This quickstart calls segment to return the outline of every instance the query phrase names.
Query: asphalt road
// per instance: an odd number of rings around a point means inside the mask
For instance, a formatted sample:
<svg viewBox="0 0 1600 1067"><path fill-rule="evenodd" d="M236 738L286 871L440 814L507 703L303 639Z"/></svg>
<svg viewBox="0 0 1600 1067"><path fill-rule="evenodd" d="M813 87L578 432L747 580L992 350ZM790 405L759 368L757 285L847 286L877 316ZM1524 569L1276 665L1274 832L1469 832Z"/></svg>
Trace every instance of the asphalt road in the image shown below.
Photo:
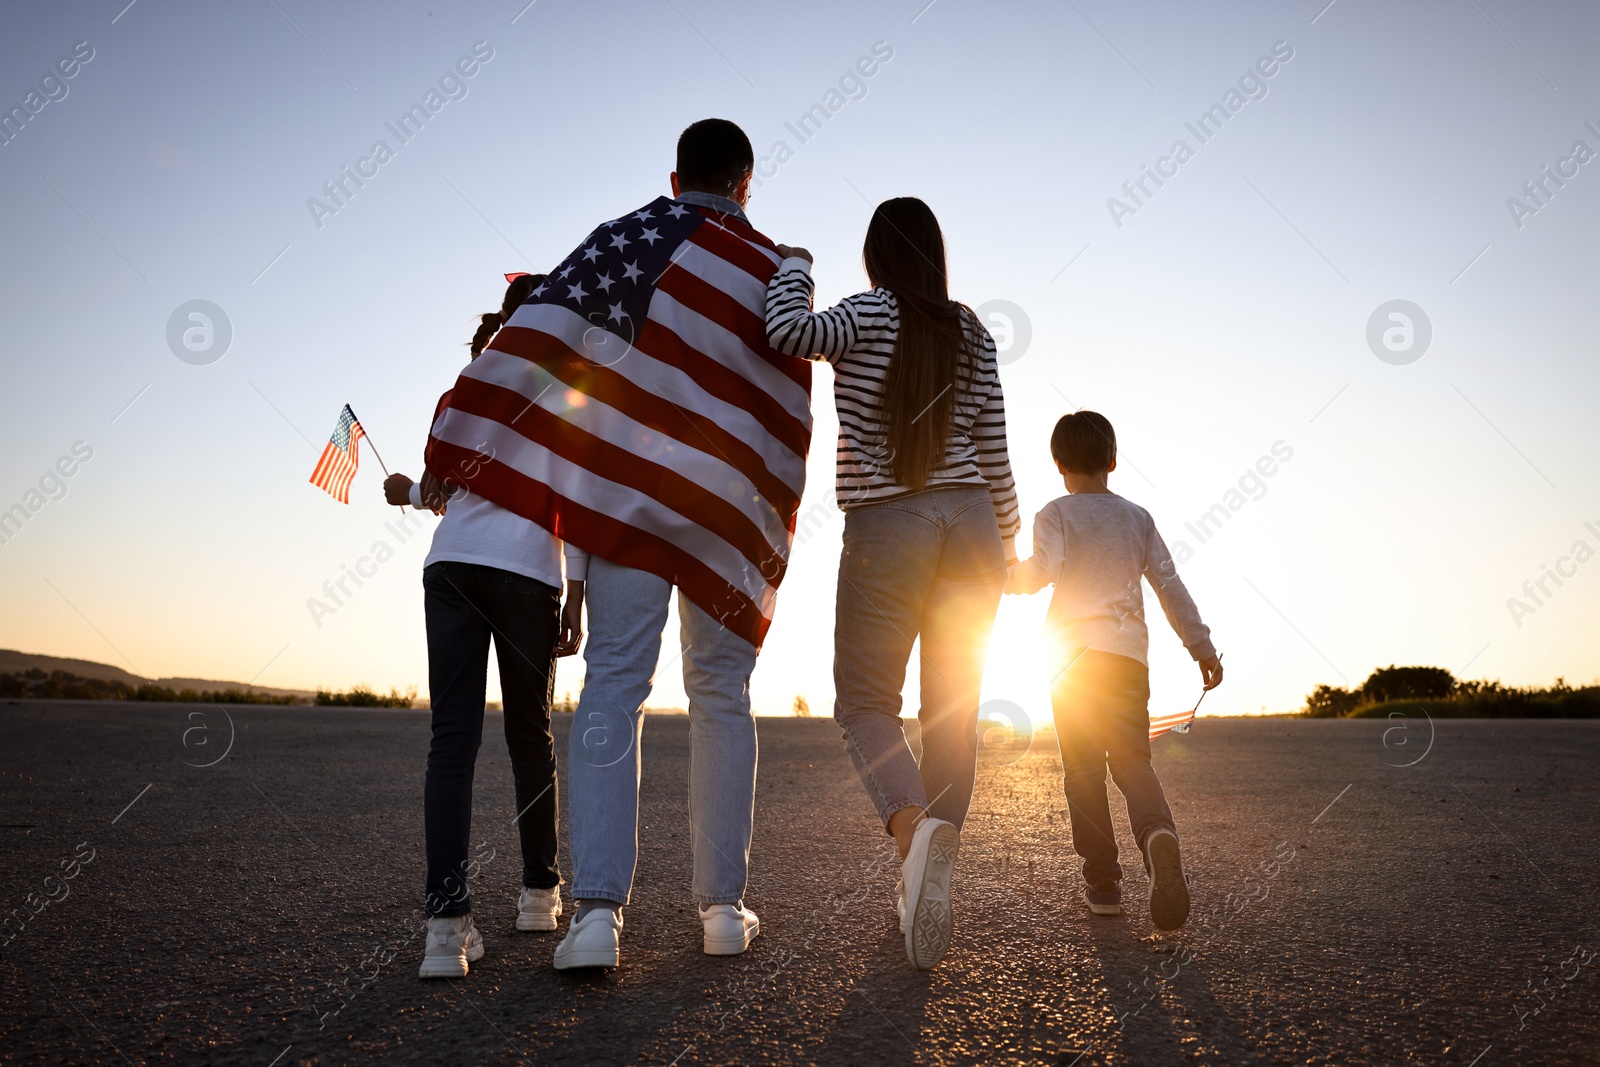
<svg viewBox="0 0 1600 1067"><path fill-rule="evenodd" d="M474 838L482 842L475 902L488 953L461 982L418 981L426 712L26 702L0 706L0 901L12 917L0 949L0 1060L22 1063L600 1063L1460 1064L1600 1064L1599 723L1458 721L1429 723L1211 720L1155 744L1195 885L1195 914L1184 932L1158 936L1137 906L1123 919L1093 919L1081 905L1051 737L988 746L955 880L956 936L946 961L927 975L909 970L889 901L897 873L829 720L765 719L749 904L762 916L763 934L742 958L705 958L689 892L686 719L654 716L646 725L642 852L619 971L574 979L549 967L557 935L513 932L518 870L510 777L498 717L492 715L478 773ZM1146 886L1135 862L1124 889L1137 905Z"/></svg>

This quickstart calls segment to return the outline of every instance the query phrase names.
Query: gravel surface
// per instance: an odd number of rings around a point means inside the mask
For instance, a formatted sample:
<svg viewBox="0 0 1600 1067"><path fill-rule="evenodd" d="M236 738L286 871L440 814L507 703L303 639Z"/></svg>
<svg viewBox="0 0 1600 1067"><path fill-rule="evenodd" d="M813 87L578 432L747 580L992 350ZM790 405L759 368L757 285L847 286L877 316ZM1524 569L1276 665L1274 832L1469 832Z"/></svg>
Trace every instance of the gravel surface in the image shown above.
<svg viewBox="0 0 1600 1067"><path fill-rule="evenodd" d="M1158 936L1140 905L1147 886L1135 859L1125 884L1129 915L1096 920L1082 906L1052 738L990 737L957 871L955 942L931 974L909 970L890 902L897 871L829 720L765 719L749 903L762 917L762 935L742 958L704 957L689 889L686 719L654 715L646 725L640 867L617 972L573 978L549 967L558 934L517 934L511 927L519 872L510 777L498 715L490 715L478 777L474 839L481 861L474 902L488 951L464 981L420 982L421 798L427 712L28 702L0 706L0 898L11 917L0 952L0 1060L23 1063L603 1063L1458 1064L1600 1064L1600 888L1596 888L1600 722L1201 720L1192 733L1156 741L1157 763L1177 817L1194 886L1195 912L1185 931Z"/></svg>

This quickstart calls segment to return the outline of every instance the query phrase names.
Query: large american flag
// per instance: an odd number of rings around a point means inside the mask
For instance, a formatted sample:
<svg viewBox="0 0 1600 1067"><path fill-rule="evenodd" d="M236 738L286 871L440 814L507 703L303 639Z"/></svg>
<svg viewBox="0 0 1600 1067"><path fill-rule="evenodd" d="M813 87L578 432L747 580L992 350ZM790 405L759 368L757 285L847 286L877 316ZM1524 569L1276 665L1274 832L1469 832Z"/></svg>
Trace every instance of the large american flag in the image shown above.
<svg viewBox="0 0 1600 1067"><path fill-rule="evenodd" d="M365 432L349 405L344 405L333 432L309 480L311 484L318 486L342 503L349 504L348 491L359 464L359 440L365 436Z"/></svg>
<svg viewBox="0 0 1600 1067"><path fill-rule="evenodd" d="M594 230L513 315L480 357L465 368L431 429L427 469L545 527L557 537L612 562L648 571L675 583L691 601L758 648L771 622L776 593L787 567L811 432L809 363L772 351L765 338L765 290L781 259L768 239L735 217L662 198Z"/></svg>

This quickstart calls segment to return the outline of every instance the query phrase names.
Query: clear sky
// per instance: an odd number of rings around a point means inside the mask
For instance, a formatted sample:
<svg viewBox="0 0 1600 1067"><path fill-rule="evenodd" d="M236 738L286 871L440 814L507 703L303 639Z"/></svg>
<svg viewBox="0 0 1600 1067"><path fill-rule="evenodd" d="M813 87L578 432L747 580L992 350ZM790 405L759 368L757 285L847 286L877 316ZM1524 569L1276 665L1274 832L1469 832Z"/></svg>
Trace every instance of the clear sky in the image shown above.
<svg viewBox="0 0 1600 1067"><path fill-rule="evenodd" d="M1600 206L1600 9L1581 3L1375 3L1370 0L1194 4L900 2L816 4L494 2L342 6L275 0L230 4L99 1L8 8L0 41L0 106L23 109L0 148L6 234L1 291L0 510L22 504L27 520L0 545L0 646L118 663L143 674L217 677L293 687L427 684L420 569L433 519L402 545L369 448L346 507L306 483L343 403L351 403L390 467L417 475L431 407L464 362L475 315L498 306L502 272L551 266L593 227L664 192L678 131L708 114L739 121L764 158L750 218L773 238L813 250L821 301L864 288L859 245L873 204L894 194L923 196L946 227L953 295L976 307L1008 301L1027 321L990 320L1003 346L1013 457L1026 516L1062 491L1046 445L1055 418L1083 405L1114 421L1124 453L1112 487L1151 509L1224 655L1228 677L1206 711L1292 710L1317 682L1359 683L1374 666L1418 662L1521 684L1600 676L1600 426L1595 307ZM798 545L753 687L758 710L781 713L802 693L821 714L830 707L833 585L842 523L831 503L832 380L822 371L807 499L817 528ZM1004 603L986 695L1046 715L1037 633L1044 598ZM1155 710L1192 702L1199 678L1169 631L1152 620ZM232 332L226 353L194 352L168 343L168 320L194 299L221 307ZM384 541L393 553L335 613L314 620L306 602ZM371 173L333 213L307 206L346 167ZM437 110L405 144L386 127L434 90ZM671 664L652 703L682 705L681 679ZM1393 299L1422 309L1405 320L1371 317ZM581 665L565 661L557 688L576 692ZM1205 541L1187 528L1219 504Z"/></svg>

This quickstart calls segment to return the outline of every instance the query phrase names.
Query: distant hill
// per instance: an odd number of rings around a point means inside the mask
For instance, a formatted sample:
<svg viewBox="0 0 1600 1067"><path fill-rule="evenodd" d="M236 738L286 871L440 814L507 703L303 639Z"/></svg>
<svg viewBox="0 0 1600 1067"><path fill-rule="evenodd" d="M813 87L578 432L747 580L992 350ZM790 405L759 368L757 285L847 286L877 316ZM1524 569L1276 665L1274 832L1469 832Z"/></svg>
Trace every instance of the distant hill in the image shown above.
<svg viewBox="0 0 1600 1067"><path fill-rule="evenodd" d="M148 682L173 689L214 690L235 689L278 696L288 696L310 700L316 696L314 691L257 686L239 682L185 678L145 678L112 665L78 659L51 656L0 649L0 674L19 673L29 670L64 671L79 677L121 683L135 688Z"/></svg>

